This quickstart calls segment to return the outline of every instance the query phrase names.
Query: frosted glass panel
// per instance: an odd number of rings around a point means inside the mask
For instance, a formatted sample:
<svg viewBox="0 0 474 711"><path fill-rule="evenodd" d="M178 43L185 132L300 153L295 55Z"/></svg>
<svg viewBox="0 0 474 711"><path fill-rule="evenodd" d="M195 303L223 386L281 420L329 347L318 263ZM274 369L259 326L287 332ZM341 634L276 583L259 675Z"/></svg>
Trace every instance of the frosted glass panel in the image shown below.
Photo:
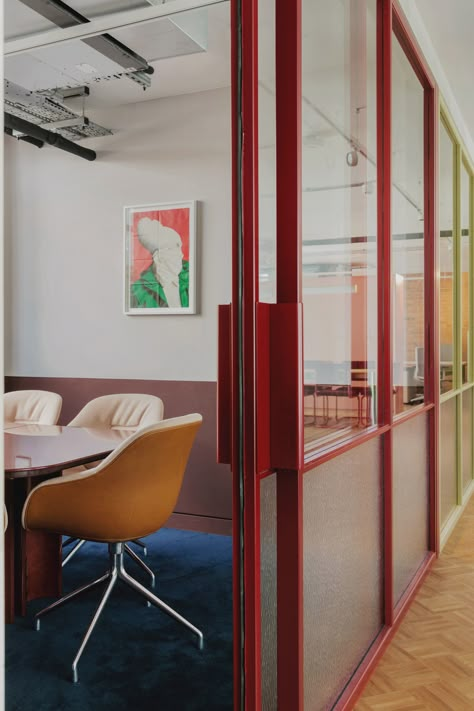
<svg viewBox="0 0 474 711"><path fill-rule="evenodd" d="M394 428L392 444L393 480L393 526L394 602L397 603L423 561L428 549L428 513L429 503L428 470L428 441L427 416L423 414Z"/></svg>
<svg viewBox="0 0 474 711"><path fill-rule="evenodd" d="M441 404L440 413L440 512L441 526L445 523L449 515L455 507L457 502L457 482L456 459L456 403L457 397Z"/></svg>
<svg viewBox="0 0 474 711"><path fill-rule="evenodd" d="M471 482L473 477L472 464L473 430L472 412L473 392L474 391L470 390L463 393L462 408L462 460L463 482L463 487L465 490Z"/></svg>
<svg viewBox="0 0 474 711"><path fill-rule="evenodd" d="M383 540L381 466L381 437L368 442L305 474L303 481L304 625L304 708L308 711L319 711L330 708L360 663L382 626L382 588Z"/></svg>
<svg viewBox="0 0 474 711"><path fill-rule="evenodd" d="M261 641L262 685L262 711L277 711L277 619L276 596L277 585L276 574L276 474L272 475L261 480L260 493L261 562Z"/></svg>

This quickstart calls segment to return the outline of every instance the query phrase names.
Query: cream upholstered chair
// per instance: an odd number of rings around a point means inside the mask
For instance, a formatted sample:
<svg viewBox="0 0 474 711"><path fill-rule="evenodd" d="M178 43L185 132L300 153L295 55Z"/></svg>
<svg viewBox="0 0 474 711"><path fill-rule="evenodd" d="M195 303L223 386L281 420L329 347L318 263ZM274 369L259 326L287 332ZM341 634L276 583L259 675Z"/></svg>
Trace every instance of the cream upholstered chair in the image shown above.
<svg viewBox="0 0 474 711"><path fill-rule="evenodd" d="M158 397L147 394L133 394L127 393L107 395L96 398L87 403L71 422L69 422L69 426L86 427L100 427L112 429L129 430L134 433L138 428L159 422L163 419L164 407L162 400Z"/></svg>
<svg viewBox="0 0 474 711"><path fill-rule="evenodd" d="M30 424L55 425L58 421L62 405L62 399L60 395L52 392L40 390L20 390L11 392L4 393L4 421L5 425L12 423Z"/></svg>
<svg viewBox="0 0 474 711"><path fill-rule="evenodd" d="M160 398L147 394L127 394L114 394L97 397L86 404L78 414L69 422L69 426L84 427L95 427L110 430L111 438L135 432L139 429L163 420L164 410L164 404ZM154 583L154 574L127 544L126 551L151 577L152 583ZM84 544L86 540L79 540L65 557L62 563L63 568ZM69 476L96 466L98 462L86 467L80 467L64 471L65 476ZM145 545L140 539L133 542L142 547L146 556L147 550ZM70 538L64 542L63 547L70 545L77 540Z"/></svg>
<svg viewBox="0 0 474 711"><path fill-rule="evenodd" d="M86 591L104 582L105 587L101 601L72 663L73 680L78 681L78 663L90 636L112 590L119 579L141 594L150 602L189 628L198 637L199 649L203 648L203 635L200 631L127 573L124 566L124 546L126 541L151 534L163 526L175 507L189 456L196 434L202 422L201 414L191 415L170 419L148 427L133 434L95 468L85 473L51 479L40 484L31 491L23 507L22 522L25 529L52 532L89 540L109 543L109 570L102 577L66 595L35 615L36 629L40 629L40 618Z"/></svg>

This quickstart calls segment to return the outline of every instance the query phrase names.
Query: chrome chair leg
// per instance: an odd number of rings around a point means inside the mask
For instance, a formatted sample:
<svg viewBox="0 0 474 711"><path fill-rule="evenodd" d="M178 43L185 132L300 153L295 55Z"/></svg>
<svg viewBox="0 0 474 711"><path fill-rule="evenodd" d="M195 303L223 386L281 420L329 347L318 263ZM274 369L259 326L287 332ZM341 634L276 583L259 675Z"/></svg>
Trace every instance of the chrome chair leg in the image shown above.
<svg viewBox="0 0 474 711"><path fill-rule="evenodd" d="M111 593L117 581L118 577L117 569L115 568L111 571L108 584L92 620L85 634L78 651L73 661L72 666L73 682L78 683L78 674L77 667L81 656L100 616Z"/></svg>
<svg viewBox="0 0 474 711"><path fill-rule="evenodd" d="M128 544L124 544L124 552L128 554L145 572L147 572L151 579L151 587L154 588L155 586L155 575L153 572L135 552L131 548Z"/></svg>
<svg viewBox="0 0 474 711"><path fill-rule="evenodd" d="M80 549L86 542L86 540L82 539L77 543L63 560L61 564L63 568Z"/></svg>
<svg viewBox="0 0 474 711"><path fill-rule="evenodd" d="M63 548L77 541L78 541L78 539L74 537L68 537L62 544L62 546Z"/></svg>
<svg viewBox="0 0 474 711"><path fill-rule="evenodd" d="M122 564L118 571L119 578L143 596L158 608L162 610L192 631L198 638L198 646L201 651L203 649L204 643L203 633L183 617L137 581L126 572Z"/></svg>
<svg viewBox="0 0 474 711"><path fill-rule="evenodd" d="M146 556L147 556L147 547L145 543L142 540L138 539L132 539L134 540L130 541L139 546L143 549L143 555Z"/></svg>
<svg viewBox="0 0 474 711"><path fill-rule="evenodd" d="M92 589L101 583L107 581L111 573L107 573L92 582L82 586L69 593L42 610L35 615L35 626L36 630L40 630L40 618L44 615L48 614L78 596Z"/></svg>

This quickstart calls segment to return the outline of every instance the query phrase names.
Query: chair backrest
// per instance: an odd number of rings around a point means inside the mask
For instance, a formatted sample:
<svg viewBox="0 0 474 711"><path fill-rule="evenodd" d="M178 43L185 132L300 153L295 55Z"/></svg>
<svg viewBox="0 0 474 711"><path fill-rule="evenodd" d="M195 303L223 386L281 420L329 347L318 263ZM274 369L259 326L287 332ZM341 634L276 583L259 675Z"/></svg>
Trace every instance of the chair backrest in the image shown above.
<svg viewBox="0 0 474 711"><path fill-rule="evenodd" d="M415 379L422 380L424 379L424 347L415 347L415 371L414 375Z"/></svg>
<svg viewBox="0 0 474 711"><path fill-rule="evenodd" d="M158 397L146 394L131 394L127 393L102 396L89 401L69 424L70 426L85 427L99 427L113 429L128 429L133 432L140 428L163 421L164 411L163 401Z"/></svg>
<svg viewBox="0 0 474 711"><path fill-rule="evenodd" d="M440 360L444 362L453 362L453 343L440 343Z"/></svg>
<svg viewBox="0 0 474 711"><path fill-rule="evenodd" d="M55 425L58 421L62 405L62 399L60 395L52 392L39 390L21 390L5 393L4 396L4 417L5 423L17 422L50 425Z"/></svg>
<svg viewBox="0 0 474 711"><path fill-rule="evenodd" d="M139 538L158 530L170 516L176 504L190 452L197 432L203 420L200 413L166 420L138 431L129 437L95 468L87 472L53 479L42 483L32 491L23 509L23 525L30 530L36 528L59 532L90 540L114 542Z"/></svg>

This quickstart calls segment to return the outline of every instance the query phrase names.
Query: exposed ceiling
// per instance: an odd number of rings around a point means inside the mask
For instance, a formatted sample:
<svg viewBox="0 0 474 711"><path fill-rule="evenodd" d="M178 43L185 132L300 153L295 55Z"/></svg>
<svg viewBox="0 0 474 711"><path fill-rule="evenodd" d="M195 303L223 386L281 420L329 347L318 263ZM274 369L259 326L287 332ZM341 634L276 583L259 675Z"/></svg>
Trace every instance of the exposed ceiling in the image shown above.
<svg viewBox="0 0 474 711"><path fill-rule="evenodd" d="M110 133L107 126L102 127L87 119L73 127L59 127L58 123L71 122L75 116L93 118L94 110L108 108L182 94L230 86L230 25L229 2L219 4L161 18L143 25L130 27L86 41L75 41L5 57L4 65L5 83L5 111L12 116L40 126L73 141ZM68 0L69 5L53 0L6 0L5 12L6 40L81 23L96 16L131 8L158 4L158 0L108 0ZM73 89L86 87L87 95L61 101L63 89ZM21 129L12 135L22 135Z"/></svg>
<svg viewBox="0 0 474 711"><path fill-rule="evenodd" d="M102 108L230 86L230 24L229 1L218 4L112 33L113 37L147 60L155 71L147 90L123 77L118 78L112 63L81 42L68 43L61 46L34 51L5 59L5 75L7 79L33 91L51 88L55 86L73 86L81 83L90 86L90 95L86 103L89 109ZM51 29L55 26L18 0L5 0L5 26L7 39ZM89 18L109 12L115 12L126 8L150 6L146 0L93 0L68 0L68 4L75 10ZM98 70L96 74L87 74L88 65Z"/></svg>
<svg viewBox="0 0 474 711"><path fill-rule="evenodd" d="M474 65L474 42L473 38L474 22L474 0L414 0L434 46L472 139L474 140L474 93L472 89L472 77Z"/></svg>

